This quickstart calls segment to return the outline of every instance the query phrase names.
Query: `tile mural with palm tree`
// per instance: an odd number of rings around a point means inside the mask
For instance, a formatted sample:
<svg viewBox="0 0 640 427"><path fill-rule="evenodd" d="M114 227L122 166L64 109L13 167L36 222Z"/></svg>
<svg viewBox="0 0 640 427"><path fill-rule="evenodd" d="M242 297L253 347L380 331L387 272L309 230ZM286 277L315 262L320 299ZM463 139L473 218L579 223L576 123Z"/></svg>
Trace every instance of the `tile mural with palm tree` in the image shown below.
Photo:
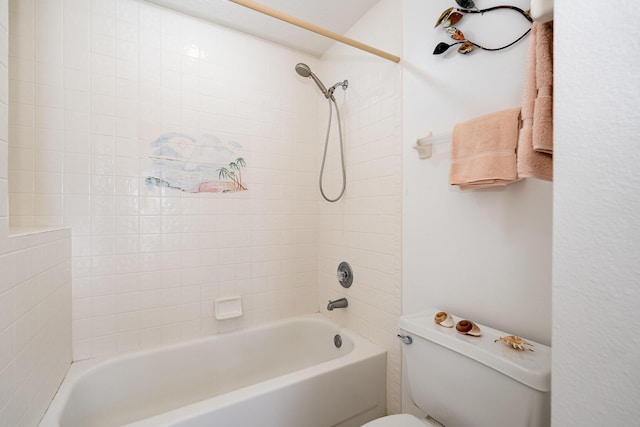
<svg viewBox="0 0 640 427"><path fill-rule="evenodd" d="M150 144L153 151L151 156L153 171L145 180L148 185L169 188L185 192L196 193L203 192L224 193L248 190L242 181L242 168L246 167L246 161L236 153L243 147L235 141L224 142L215 136L206 134L197 139L189 135L180 133L165 133Z"/></svg>

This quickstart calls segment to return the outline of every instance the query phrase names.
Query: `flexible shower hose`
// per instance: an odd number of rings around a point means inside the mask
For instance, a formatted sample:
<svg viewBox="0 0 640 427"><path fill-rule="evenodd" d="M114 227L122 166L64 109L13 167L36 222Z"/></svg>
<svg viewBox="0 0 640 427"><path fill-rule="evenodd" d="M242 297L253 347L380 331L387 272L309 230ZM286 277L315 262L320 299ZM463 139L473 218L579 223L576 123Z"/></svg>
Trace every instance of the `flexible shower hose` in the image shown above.
<svg viewBox="0 0 640 427"><path fill-rule="evenodd" d="M343 195L346 188L346 175L344 159L344 155L343 138L341 126L341 122L339 110L335 100L331 97L327 98L329 102L329 115L324 151L320 173L319 182L320 193L325 200L329 202L337 202ZM323 177L327 154L332 118L332 101L335 106L338 124L340 148L340 152L342 173L342 188L340 194L335 199L331 199L324 193L323 186Z"/></svg>

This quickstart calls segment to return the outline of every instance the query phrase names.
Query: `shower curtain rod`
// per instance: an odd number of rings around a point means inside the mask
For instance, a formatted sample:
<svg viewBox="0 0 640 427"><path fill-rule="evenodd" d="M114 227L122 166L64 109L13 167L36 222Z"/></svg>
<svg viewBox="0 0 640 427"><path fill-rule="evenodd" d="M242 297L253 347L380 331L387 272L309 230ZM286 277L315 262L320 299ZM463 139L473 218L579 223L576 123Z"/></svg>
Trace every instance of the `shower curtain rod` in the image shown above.
<svg viewBox="0 0 640 427"><path fill-rule="evenodd" d="M400 57L390 54L386 52L331 31L300 19L289 15L251 0L229 0L229 1L286 22L299 27L329 38L342 43L373 54L396 63L400 63Z"/></svg>

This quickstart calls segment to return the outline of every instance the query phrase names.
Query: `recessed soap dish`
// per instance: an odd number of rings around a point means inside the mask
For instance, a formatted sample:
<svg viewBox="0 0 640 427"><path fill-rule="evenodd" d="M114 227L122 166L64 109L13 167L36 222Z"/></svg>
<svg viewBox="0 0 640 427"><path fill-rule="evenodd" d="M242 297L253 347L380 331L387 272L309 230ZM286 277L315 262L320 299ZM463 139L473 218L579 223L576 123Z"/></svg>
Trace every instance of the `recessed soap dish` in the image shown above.
<svg viewBox="0 0 640 427"><path fill-rule="evenodd" d="M235 296L233 297L219 298L215 300L215 318L218 320L225 320L235 318L242 316L241 296Z"/></svg>

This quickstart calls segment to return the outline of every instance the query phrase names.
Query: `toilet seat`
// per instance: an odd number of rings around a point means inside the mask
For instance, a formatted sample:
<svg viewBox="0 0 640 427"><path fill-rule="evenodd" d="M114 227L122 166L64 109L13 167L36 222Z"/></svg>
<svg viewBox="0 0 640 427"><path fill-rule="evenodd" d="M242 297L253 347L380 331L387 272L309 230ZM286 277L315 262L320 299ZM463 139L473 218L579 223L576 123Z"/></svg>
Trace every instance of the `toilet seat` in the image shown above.
<svg viewBox="0 0 640 427"><path fill-rule="evenodd" d="M413 415L407 414L398 414L384 417L377 419L363 425L362 427L424 427L433 426L434 424L430 423L426 420L421 420Z"/></svg>

